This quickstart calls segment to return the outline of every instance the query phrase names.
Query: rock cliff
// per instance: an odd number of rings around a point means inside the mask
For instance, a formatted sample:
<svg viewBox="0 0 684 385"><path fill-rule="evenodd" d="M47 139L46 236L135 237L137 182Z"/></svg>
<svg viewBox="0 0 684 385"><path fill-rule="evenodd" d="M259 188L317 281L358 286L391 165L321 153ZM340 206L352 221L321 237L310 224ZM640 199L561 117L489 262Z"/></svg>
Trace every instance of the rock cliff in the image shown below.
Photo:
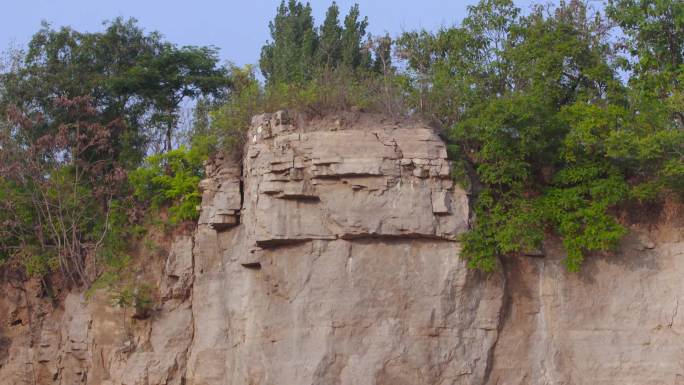
<svg viewBox="0 0 684 385"><path fill-rule="evenodd" d="M211 385L215 384L312 385L463 385L684 384L684 311L678 308L684 292L684 225L680 208L670 204L646 220L626 218L633 228L616 255L592 257L579 274L567 273L560 263L564 253L553 238L544 247L544 257L504 259L498 273L486 275L467 269L459 256L458 235L467 230L471 216L467 193L453 183L445 145L432 129L419 122L393 120L357 112L304 123L282 112L254 117L242 163L219 158L207 165L200 218L195 233L168 240L165 255L138 277L158 288L159 302L148 319L134 320L100 291L91 297L75 291L54 302L37 297L36 284L3 278L0 306L0 384Z"/></svg>

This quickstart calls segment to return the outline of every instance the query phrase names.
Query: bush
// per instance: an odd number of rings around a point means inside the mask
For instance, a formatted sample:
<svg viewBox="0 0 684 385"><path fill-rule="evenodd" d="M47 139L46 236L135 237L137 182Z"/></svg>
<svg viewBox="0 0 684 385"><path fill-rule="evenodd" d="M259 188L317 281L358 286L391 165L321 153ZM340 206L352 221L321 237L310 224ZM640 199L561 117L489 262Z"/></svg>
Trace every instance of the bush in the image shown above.
<svg viewBox="0 0 684 385"><path fill-rule="evenodd" d="M199 215L198 207L201 202L201 195L199 191L199 184L204 174L203 161L207 158L206 147L194 146L190 149L183 146L165 153L150 156L146 159L143 166L129 173L129 180L134 190L134 195L138 200L151 204L152 208L157 209L167 205L169 212L169 223L176 224L185 221L192 221L197 219Z"/></svg>
<svg viewBox="0 0 684 385"><path fill-rule="evenodd" d="M210 112L210 123L205 132L195 132L193 136L193 145L198 142L211 143L218 149L232 153L240 153L245 139L246 132L249 128L252 116L262 111L265 107L263 89L257 80L251 65L244 68L232 67L231 76L233 80L233 91L228 101L214 110Z"/></svg>

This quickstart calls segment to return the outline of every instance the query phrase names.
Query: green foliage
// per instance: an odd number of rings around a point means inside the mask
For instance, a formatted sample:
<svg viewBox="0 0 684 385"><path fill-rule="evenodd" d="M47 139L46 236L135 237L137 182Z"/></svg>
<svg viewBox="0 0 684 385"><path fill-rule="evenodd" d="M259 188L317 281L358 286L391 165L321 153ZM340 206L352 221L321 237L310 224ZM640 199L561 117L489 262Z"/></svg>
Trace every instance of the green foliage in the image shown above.
<svg viewBox="0 0 684 385"><path fill-rule="evenodd" d="M93 234L104 234L101 239L101 245L96 256L98 260L104 267L106 272L119 272L129 264L131 259L129 254L130 248L130 242L141 237L141 226L132 224L129 214L134 207L130 199L117 199L110 203L108 218L97 223L93 230Z"/></svg>
<svg viewBox="0 0 684 385"><path fill-rule="evenodd" d="M96 291L103 289L108 290L112 290L125 280L125 273L131 262L131 258L130 255L124 254L111 259L104 270L91 285L85 293L86 298L89 299L94 295ZM114 295L119 294L116 291ZM123 300L121 297L119 301Z"/></svg>
<svg viewBox="0 0 684 385"><path fill-rule="evenodd" d="M111 297L113 305L124 309L123 318L124 329L126 326L126 310L131 307L134 309L133 318L138 319L144 319L150 316L155 303L152 287L148 284L127 284L119 287L111 293Z"/></svg>
<svg viewBox="0 0 684 385"><path fill-rule="evenodd" d="M594 175L584 178L579 182L574 182L574 178L565 179L561 172L558 176L560 186L554 186L549 188L537 203L540 219L551 225L562 238L567 254L565 261L566 267L571 271L578 271L587 251L608 251L613 249L626 231L609 212L609 209L624 200L628 195L629 188L621 176L598 177ZM569 170L570 174L576 170ZM580 174L586 175L582 170Z"/></svg>
<svg viewBox="0 0 684 385"><path fill-rule="evenodd" d="M199 215L197 208L201 202L201 195L199 191L199 183L203 175L203 162L208 155L198 146L187 149L184 145L179 148L165 153L152 155L146 159L143 166L129 173L129 180L134 190L134 195L138 200L151 203L152 207L157 209L165 205L169 205L169 220L172 225L180 222L197 219Z"/></svg>
<svg viewBox="0 0 684 385"><path fill-rule="evenodd" d="M30 130L19 133L20 138L26 145L46 134L54 134L64 121L63 110L55 104L56 95L70 99L89 97L99 112L98 117L103 124L118 120L119 124L110 129L111 150L115 159L127 168L134 167L140 163L150 145L169 147L170 136L178 120L178 105L182 99L201 96L221 98L230 85L226 70L218 65L217 51L210 47L179 47L164 40L158 32L145 33L134 19L117 18L105 24L104 32L84 33L65 27L54 29L46 23L32 38L26 53L19 58L20 66L0 75L1 90L0 95L0 114L6 114L9 107L16 107L28 116L40 116L44 118Z"/></svg>
<svg viewBox="0 0 684 385"><path fill-rule="evenodd" d="M370 72L353 73L339 69L334 71L323 71L305 83L278 83L263 87L258 83L251 67L232 68L233 90L227 101L210 112L210 123L207 128L200 128L193 133L193 148L199 144L205 147L209 153L217 149L239 155L244 144L246 132L250 125L252 117L256 114L283 109L290 109L319 116L331 111L345 110L353 107L368 111L394 112L402 110L404 100L401 79L393 73L394 69L389 68L390 73L385 76Z"/></svg>
<svg viewBox="0 0 684 385"><path fill-rule="evenodd" d="M84 265L88 256L97 254L103 250L113 208L114 197L123 191L120 183L126 175L111 157L109 132L115 125L102 125L97 111L89 98L58 99L54 110L63 116L58 132L44 135L39 139L26 145L22 134L33 131L40 122L17 111L11 113L12 120L0 133L0 197L0 215L4 228L0 233L1 240L0 249L4 259L12 259L24 266L27 275L42 277L59 268L69 282L76 284L87 284L92 280Z"/></svg>
<svg viewBox="0 0 684 385"><path fill-rule="evenodd" d="M317 58L318 65L327 70L333 69L342 59L342 37L343 29L340 24L339 17L339 8L334 1L327 10L325 19L319 30L319 43L317 51L318 60Z"/></svg>
<svg viewBox="0 0 684 385"><path fill-rule="evenodd" d="M155 126L163 128L164 141L164 150L169 151L172 147L173 131L178 123L178 116L177 112L180 102L186 98L196 98L200 96L222 98L231 84L226 69L217 65L219 60L217 50L209 47L192 47L188 46L179 48L174 45L166 43L160 53L142 58L136 65L128 69L123 78L119 80L117 86L123 89L138 90L139 94L154 106L154 110L151 116L151 123Z"/></svg>
<svg viewBox="0 0 684 385"><path fill-rule="evenodd" d="M293 109L312 113L317 115L321 115L329 111L343 110L351 107L355 107L368 111L385 111L392 101L385 99L384 86L397 87L391 78L386 85L382 78L369 74L355 74L338 70L333 73L326 73L315 78L303 85L279 84L265 90L264 106L271 106L276 109Z"/></svg>
<svg viewBox="0 0 684 385"><path fill-rule="evenodd" d="M31 278L42 278L59 267L59 263L57 257L48 251L42 250L36 247L30 246L26 246L20 250L15 256L20 260L25 270L27 276Z"/></svg>
<svg viewBox="0 0 684 385"><path fill-rule="evenodd" d="M245 140L244 136L255 114L283 109L292 109L316 115L352 107L361 109L394 113L404 110L403 97L406 85L393 67L391 59L392 39L388 36L377 38L365 35L369 20L361 17L358 5L353 5L341 24L339 7L333 2L328 9L324 22L319 28L315 27L310 5L291 0L281 2L274 19L269 25L272 40L261 48L260 68L267 82L263 87L257 80L252 67L230 68L231 88L225 102L209 112L193 133L193 141L209 143L217 149L233 153L240 153Z"/></svg>
<svg viewBox="0 0 684 385"><path fill-rule="evenodd" d="M116 303L147 315L154 300L149 289L120 284L130 263L130 241L141 235L135 198L155 209L168 208L170 224L197 219L204 159L216 151L240 152L252 115L286 108L317 115L350 108L398 114L421 114L444 128L454 179L473 195L476 225L462 238L469 267L490 271L497 268L499 256L536 252L550 232L560 237L567 253L566 268L577 272L587 254L612 250L626 231L614 215L625 202L654 200L672 192L684 193L684 4L675 0L608 0L604 14L592 12L583 0L561 1L558 6L538 5L525 14L510 0L483 0L471 7L461 25L436 31L409 31L396 39L367 35L368 22L355 4L343 18L333 1L322 24L316 27L309 3L282 1L270 26L271 41L262 47L259 65L266 81L262 86L251 68L221 67L214 47L175 46L156 32L147 33L133 20L114 19L98 33L82 33L66 27L55 30L45 23L13 66L0 77L0 264L16 259L29 276L43 277L59 269L77 284L91 282L84 262L95 255L101 275L94 286L117 287ZM192 136L186 145L172 151L181 101L198 99ZM613 24L621 29L617 40L608 33Z"/></svg>
<svg viewBox="0 0 684 385"><path fill-rule="evenodd" d="M31 224L35 222L35 214L22 187L7 178L0 177L0 208L0 249L0 264L11 259L12 256L21 252L23 247L26 243L25 236L31 233Z"/></svg>
<svg viewBox="0 0 684 385"><path fill-rule="evenodd" d="M303 5L297 0L289 0L287 3L283 0L278 8L275 18L269 25L272 41L264 46L261 51L260 66L263 74L269 83L299 83L304 82L311 78L318 42L318 36L315 29L311 8L309 4Z"/></svg>
<svg viewBox="0 0 684 385"><path fill-rule="evenodd" d="M629 40L630 53L638 57L628 88L620 81L616 64L611 59L615 53L606 31L608 22L599 14L592 14L582 1L561 2L558 7L536 7L529 15L523 15L510 0L484 0L471 8L461 26L442 30L437 33L408 32L398 40L400 56L407 60L414 104L426 115L448 127L450 159L475 173L459 172L456 176L463 183L476 185L475 227L463 237L464 253L471 267L489 271L497 268L499 255L524 254L538 249L549 231L560 236L567 252L566 267L576 272L588 252L612 250L626 231L614 216L614 210L629 199L655 199L667 191L681 191L683 134L677 109L682 107L676 75L656 76L660 82L652 82L653 74L679 70L681 49L665 44L665 36L677 36L679 5L671 1L612 1L608 11L625 30ZM649 65L646 77L643 63L651 63L652 52L660 52L676 65L663 67ZM645 7L658 19L643 17L637 10ZM665 93L656 89L656 84L667 84ZM675 17L669 24L660 17Z"/></svg>
<svg viewBox="0 0 684 385"><path fill-rule="evenodd" d="M178 121L179 105L183 100L200 98L208 103L216 103L226 97L231 85L228 70L220 65L217 50L211 47L177 46L163 39L158 32L147 33L133 20L118 19L105 23L103 32L85 33L66 27L55 29L46 24L33 36L26 51L21 51L14 59L16 64L0 73L0 223L0 264L10 260L30 277L44 277L52 273L62 273L69 284L89 286L102 272L105 281L118 275L122 264L129 264L130 241L139 235L139 212L130 196L127 173L141 164L145 154L153 150L170 150ZM137 194L155 205L170 204L170 222L195 219L200 198L197 190L203 159L213 145L210 137L193 139L192 150L181 149L150 157L144 167L134 172L131 178L139 183Z"/></svg>
<svg viewBox="0 0 684 385"><path fill-rule="evenodd" d="M381 65L375 64L366 34L368 23L367 17L361 18L358 4L352 6L341 25L339 18L340 13L337 5L334 1L327 10L325 20L319 28L315 27L310 4L302 5L299 1L289 0L288 2L282 1L273 20L269 25L272 41L263 46L261 53L260 67L269 87L300 87L336 70L341 70L347 73L357 73L371 71L375 67L379 69Z"/></svg>
<svg viewBox="0 0 684 385"><path fill-rule="evenodd" d="M227 102L211 112L211 122L205 132L195 132L193 136L193 142L212 143L220 149L239 154L244 142L244 136L250 124L252 116L262 111L264 107L264 93L261 86L256 78L252 67L248 66L244 68L231 67L231 76L233 83L233 87L231 95Z"/></svg>
<svg viewBox="0 0 684 385"><path fill-rule="evenodd" d="M339 65L348 70L354 71L360 69L367 69L371 68L371 60L370 53L362 48L368 22L367 18L360 19L360 12L358 4L355 4L344 18L344 26L340 37L341 49L341 61Z"/></svg>
<svg viewBox="0 0 684 385"><path fill-rule="evenodd" d="M623 63L635 70L638 77L666 78L662 85L667 85L667 78L671 77L681 70L680 66L684 63L684 5L681 1L665 0L608 0L607 7L607 15L619 25L626 36L625 45L631 57Z"/></svg>

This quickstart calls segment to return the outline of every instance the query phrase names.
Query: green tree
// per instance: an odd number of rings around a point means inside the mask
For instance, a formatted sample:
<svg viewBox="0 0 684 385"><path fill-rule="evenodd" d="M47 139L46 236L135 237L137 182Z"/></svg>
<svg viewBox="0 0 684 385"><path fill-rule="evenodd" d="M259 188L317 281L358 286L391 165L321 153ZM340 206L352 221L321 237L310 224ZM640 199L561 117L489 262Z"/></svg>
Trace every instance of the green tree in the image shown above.
<svg viewBox="0 0 684 385"><path fill-rule="evenodd" d="M153 209L158 209L166 205L169 209L169 223L176 224L185 221L195 220L200 216L197 208L201 202L201 195L199 191L199 182L204 174L203 161L208 157L201 146L195 146L189 149L183 146L176 149L147 157L143 165L130 173L129 179L134 189L134 196L140 201L151 205Z"/></svg>
<svg viewBox="0 0 684 385"><path fill-rule="evenodd" d="M342 69L349 74L363 74L374 67L372 51L368 47L366 30L369 22L366 17L361 18L358 4L352 5L341 26L339 18L340 14L339 8L334 1L328 9L323 24L316 29L309 4L303 5L295 0L291 0L286 3L282 2L273 21L269 25L272 40L262 47L260 62L260 67L269 87L276 85L282 88L292 86L299 87L322 80L329 81L321 78L332 76L332 72ZM377 63L378 70L383 63ZM383 56L386 64L387 56Z"/></svg>
<svg viewBox="0 0 684 385"><path fill-rule="evenodd" d="M461 26L430 33L407 33L399 39L399 50L409 66L409 75L418 94L419 108L448 128L450 157L468 171L475 198L476 223L464 237L464 254L471 267L490 270L496 267L498 256L527 253L538 248L549 230L562 237L567 254L565 261L569 270L577 271L586 253L613 248L625 232L611 211L629 199L655 197L666 188L676 188L675 180L681 180L682 131L674 128L674 121L652 97L645 98L633 80L628 88L621 82L614 60L616 47L609 41L607 20L598 13L592 13L583 1L562 2L557 7L537 6L526 16L508 0L484 0L472 7ZM655 84L639 83L646 90L655 90Z"/></svg>
<svg viewBox="0 0 684 385"><path fill-rule="evenodd" d="M18 67L2 75L0 82L4 85L0 98L0 112L5 112L9 106L16 106L28 114L46 117L30 132L23 132L25 143L31 143L43 135L53 133L58 129L60 122L58 115L60 109L55 106L54 97L74 98L88 95L101 113L102 122L107 122L121 118L124 122L121 132L112 132L112 144L117 156L133 164L140 160L145 150L146 139L145 134L146 114L149 109L149 102L140 98L134 90L121 88L118 84L127 70L144 57L154 55L159 49L161 42L158 34L145 34L133 20L116 19L107 25L103 33L81 33L67 27L54 30L47 23L32 37L27 51Z"/></svg>
<svg viewBox="0 0 684 385"><path fill-rule="evenodd" d="M179 105L185 98L212 97L224 97L231 83L226 68L218 66L218 57L216 49L208 47L184 47L180 48L168 43L163 45L162 51L155 55L146 56L127 71L119 86L136 91L153 106L152 123L160 126L163 133L164 151L171 151L172 145L173 131L178 122L178 113Z"/></svg>
<svg viewBox="0 0 684 385"><path fill-rule="evenodd" d="M681 191L684 186L684 110L684 2L673 0L610 0L606 8L608 16L620 27L624 36L620 45L625 51L621 61L622 68L629 71L629 100L635 115L633 119L639 123L630 130L623 132L613 140L613 150L631 163L640 163L641 169L633 177L642 182L640 192L652 194L661 185Z"/></svg>
<svg viewBox="0 0 684 385"><path fill-rule="evenodd" d="M358 4L355 4L344 18L344 26L341 37L341 43L342 47L341 58L342 65L349 70L353 71L359 68L368 69L372 65L370 53L363 49L363 43L366 36L366 29L368 25L368 21L367 16L360 20L360 12Z"/></svg>
<svg viewBox="0 0 684 385"><path fill-rule="evenodd" d="M233 84L229 100L210 113L211 120L208 138L210 142L214 142L219 149L239 154L244 143L244 136L251 122L253 116L267 108L264 91L255 76L254 70L250 65L243 68L232 67L230 71ZM202 140L201 135L194 138Z"/></svg>
<svg viewBox="0 0 684 385"><path fill-rule="evenodd" d="M635 71L637 75L661 74L667 77L681 70L681 66L684 62L684 2L673 0L609 0L606 9L609 16L622 30L626 36L624 43L630 55L636 59L628 66Z"/></svg>
<svg viewBox="0 0 684 385"><path fill-rule="evenodd" d="M259 63L263 74L269 84L285 83L292 84L300 84L311 79L314 67L318 38L314 25L310 4L302 5L299 1L289 0L286 4L283 0L278 8L276 16L269 26L272 41L263 46Z"/></svg>
<svg viewBox="0 0 684 385"><path fill-rule="evenodd" d="M219 67L216 50L205 47L178 47L163 40L158 32L145 33L134 19L126 20L118 18L106 24L104 32L82 33L67 27L52 29L47 23L32 37L29 47L18 68L1 75L0 113L5 112L9 106L16 106L29 115L40 115L44 117L23 139L27 144L46 134L54 133L61 123L60 110L53 104L56 97L76 98L87 95L99 111L103 124L117 119L122 119L121 130L111 133L115 157L131 168L142 160L150 140L156 136L165 136L167 148L170 128L175 124L179 99L186 97L192 98L205 94L221 94L229 85L226 70Z"/></svg>
<svg viewBox="0 0 684 385"><path fill-rule="evenodd" d="M73 285L89 284L103 269L102 261L117 263L126 251L125 241L132 236L131 223L139 217L131 207L133 203L127 171L139 167L154 137L162 137L167 154L151 158L143 165L158 171L161 164L164 168L154 179L152 187L163 203L169 205L172 222L195 218L199 196L197 192L202 158L209 147L201 142L191 150L170 151L172 132L177 122L178 106L184 98L202 98L209 103L219 100L229 93L231 84L227 68L219 67L216 49L208 47L178 47L163 40L158 33L146 33L132 20L116 19L106 24L103 32L81 33L70 28L52 29L47 23L33 37L26 52L20 55L16 65L0 75L0 222L0 260L11 260L23 265L29 275L42 277L58 270Z"/></svg>
<svg viewBox="0 0 684 385"><path fill-rule="evenodd" d="M341 62L342 56L342 36L343 30L340 25L339 14L339 8L334 1L327 10L325 19L319 30L318 63L322 66L324 70L333 70Z"/></svg>

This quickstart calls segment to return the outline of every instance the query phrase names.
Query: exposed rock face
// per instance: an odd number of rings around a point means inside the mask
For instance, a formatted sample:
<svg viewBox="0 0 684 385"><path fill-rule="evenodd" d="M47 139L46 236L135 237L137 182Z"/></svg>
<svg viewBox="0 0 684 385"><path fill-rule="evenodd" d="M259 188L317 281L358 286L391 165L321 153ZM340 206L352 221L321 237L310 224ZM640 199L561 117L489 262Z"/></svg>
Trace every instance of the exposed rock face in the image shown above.
<svg viewBox="0 0 684 385"><path fill-rule="evenodd" d="M55 309L31 295L31 287L25 293L27 297L11 302L7 301L0 305L0 309L4 310L19 303L21 307L30 306L34 308L34 316L43 317L32 322L28 317L30 313L19 309L22 319L3 326L3 333L9 335L11 346L9 352L0 363L0 384L88 384L115 385L182 384L188 350L194 333L191 306L190 290L192 283L192 237L177 237L167 261L165 274L159 277L157 283L165 296L161 304L150 319L137 322L131 318L132 311L113 307L110 297L101 293L87 300L84 293L72 293L67 295L63 303Z"/></svg>
<svg viewBox="0 0 684 385"><path fill-rule="evenodd" d="M678 309L684 289L684 235L678 208L648 226L636 226L616 256L592 257L581 274L566 273L560 263L563 253L557 242L549 241L541 258L522 257L503 261L501 273L485 275L466 269L459 257L458 236L468 228L470 212L466 193L452 182L444 144L431 129L417 122L395 122L361 114L348 114L335 119L296 124L283 112L255 117L242 164L222 158L208 165L199 224L193 236L179 236L170 244L164 261L150 267L142 279L158 288L159 302L149 319L134 320L101 292L88 300L82 293L70 293L62 303L52 304L36 297L36 288L3 283L6 294L0 300L0 384L213 385L329 385L465 385L684 384L684 312Z"/></svg>
<svg viewBox="0 0 684 385"><path fill-rule="evenodd" d="M633 384L637 385L684 384L684 303L684 221L679 217L661 218L659 222L648 227L635 225L616 256L591 258L586 261L581 274L568 274L560 263L563 253L556 242L548 242L545 258L512 259L504 262L507 284L505 317L494 353L493 368L489 385L559 384L602 385Z"/></svg>
<svg viewBox="0 0 684 385"><path fill-rule="evenodd" d="M445 146L431 129L418 125L377 124L372 127L296 128L283 114L256 116L244 160L243 199L239 226L215 232L216 223L200 224L196 238L193 307L196 329L187 372L188 384L476 384L484 382L489 364L489 353L496 339L504 281L497 275L484 279L463 267L454 237L467 229L469 212L466 194L451 181ZM209 202L223 195L235 202L233 182L229 182L226 189L210 187ZM208 217L213 208L208 205L202 215Z"/></svg>
<svg viewBox="0 0 684 385"><path fill-rule="evenodd" d="M431 129L419 126L378 127L373 129L319 130L306 132L297 130L284 119L264 123L268 116L255 117L255 129L250 133L251 143L245 156L245 202L243 207L248 234L259 246L291 243L295 241L348 239L379 237L428 238L450 240L467 229L468 203L466 194L451 181L445 145Z"/></svg>

